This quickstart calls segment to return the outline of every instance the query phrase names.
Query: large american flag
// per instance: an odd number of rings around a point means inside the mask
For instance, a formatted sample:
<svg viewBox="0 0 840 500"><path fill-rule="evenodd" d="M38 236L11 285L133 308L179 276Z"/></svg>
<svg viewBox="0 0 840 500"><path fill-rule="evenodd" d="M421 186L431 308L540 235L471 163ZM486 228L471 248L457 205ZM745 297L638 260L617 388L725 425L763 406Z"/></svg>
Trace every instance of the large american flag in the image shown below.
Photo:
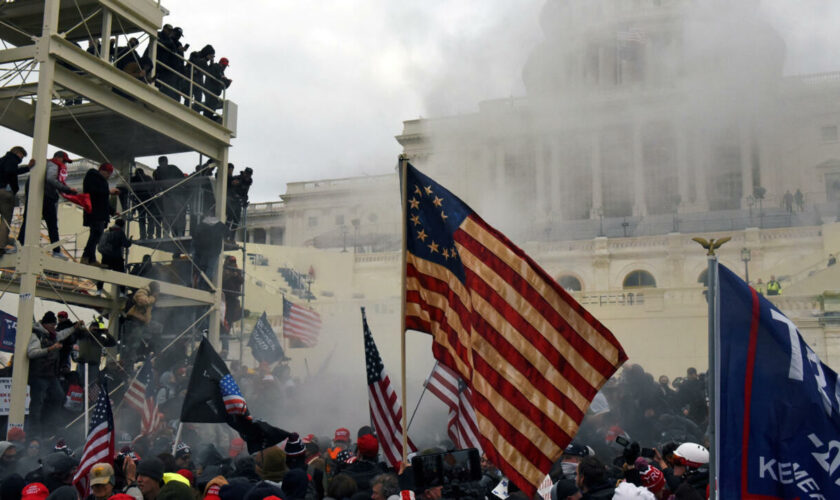
<svg viewBox="0 0 840 500"><path fill-rule="evenodd" d="M392 467L397 468L402 459L403 453L402 408L398 397L391 384L390 378L387 374L367 323L365 312L362 308L367 381L369 390L369 399L370 413L385 456ZM409 453L417 450L409 438L407 439Z"/></svg>
<svg viewBox="0 0 840 500"><path fill-rule="evenodd" d="M153 432L163 423L158 408L152 364L148 358L144 362L140 370L128 388L125 397L126 403L140 413L141 417L141 434L148 434Z"/></svg>
<svg viewBox="0 0 840 500"><path fill-rule="evenodd" d="M100 389L96 405L92 411L87 439L79 467L73 479L73 483L80 495L84 498L89 494L89 482L88 475L92 467L98 463L108 463L113 465L114 461L115 435L113 418L110 400L107 390L103 385Z"/></svg>
<svg viewBox="0 0 840 500"><path fill-rule="evenodd" d="M220 380L220 388L225 407L226 412L232 415L243 415L247 414L247 408L246 401L232 375L228 373Z"/></svg>
<svg viewBox="0 0 840 500"><path fill-rule="evenodd" d="M292 341L291 347L312 347L317 344L319 335L321 328L321 319L318 313L310 309L293 303L283 297L283 332L284 336Z"/></svg>
<svg viewBox="0 0 840 500"><path fill-rule="evenodd" d="M406 169L406 328L432 334L434 358L460 375L471 391L482 447L488 458L527 495L532 496L552 465L576 433L590 402L599 389L627 358L616 338L580 305L535 262L498 231L487 224L462 201L409 164Z"/></svg>
<svg viewBox="0 0 840 500"><path fill-rule="evenodd" d="M453 443L459 448L475 448L481 450L481 445L478 438L479 433L474 409L471 400L471 392L459 375L451 369L437 362L425 384L427 390L439 398L449 409L448 434Z"/></svg>

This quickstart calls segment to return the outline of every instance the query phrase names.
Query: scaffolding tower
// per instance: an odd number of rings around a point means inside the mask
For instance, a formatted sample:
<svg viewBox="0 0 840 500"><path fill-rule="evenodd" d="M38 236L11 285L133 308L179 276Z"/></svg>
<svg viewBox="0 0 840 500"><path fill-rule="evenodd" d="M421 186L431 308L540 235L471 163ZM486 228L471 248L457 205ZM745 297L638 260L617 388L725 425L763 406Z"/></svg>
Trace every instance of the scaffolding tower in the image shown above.
<svg viewBox="0 0 840 500"><path fill-rule="evenodd" d="M204 178L213 184L216 217L223 222L226 216L227 180L223 170L228 162L228 149L236 132L237 105L220 95L221 110L210 110L193 96L201 85L191 77L202 69L185 64L189 87L170 85L168 95L161 91L168 85L132 75L117 66L109 39L132 36L146 43L152 66L149 76L157 75L157 50L168 50L157 39L166 11L157 0L0 0L0 125L33 137L32 156L36 161L30 173L25 240L17 253L0 256L0 269L14 268L16 276L0 275L0 287L19 294L9 427L23 427L29 363L26 352L32 333L35 297L111 311L110 333L117 337L117 316L123 305L116 286L136 288L148 285L150 279L56 258L40 244L40 227L48 144L85 158L113 164L117 173L128 183L130 166L136 157L195 152L215 160L221 171L215 180ZM205 289L160 281L161 296L155 307L209 306L209 336L218 345L222 293L222 258L217 267ZM61 293L45 278L46 273L82 278L111 284L109 297L77 293ZM101 40L96 50L84 51L79 43L94 45ZM29 81L30 75L37 75L37 81Z"/></svg>

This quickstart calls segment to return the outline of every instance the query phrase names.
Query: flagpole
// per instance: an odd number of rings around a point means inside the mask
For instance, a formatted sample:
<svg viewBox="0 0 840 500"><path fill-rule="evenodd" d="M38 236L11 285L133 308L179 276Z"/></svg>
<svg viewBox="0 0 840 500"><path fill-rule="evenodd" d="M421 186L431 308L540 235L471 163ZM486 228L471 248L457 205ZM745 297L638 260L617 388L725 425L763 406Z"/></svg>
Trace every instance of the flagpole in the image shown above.
<svg viewBox="0 0 840 500"><path fill-rule="evenodd" d="M179 420L179 424L177 430L174 442L172 448L172 455L174 456L177 450L177 446L180 440L180 439L182 432L183 424L184 423Z"/></svg>
<svg viewBox="0 0 840 500"><path fill-rule="evenodd" d="M716 430L718 421L717 406L717 371L719 367L717 354L719 330L719 321L718 314L719 306L718 283L718 260L715 251L728 241L731 237L706 240L702 238L692 238L707 250L707 275L708 331L708 357L707 383L709 402L709 483L710 487L709 494L709 500L717 500L718 470L717 464L718 452L718 442Z"/></svg>
<svg viewBox="0 0 840 500"><path fill-rule="evenodd" d="M406 295L407 233L406 223L407 211L407 171L408 157L402 153L399 158L399 163L401 187L402 221L401 280L401 308L400 312L401 356L401 370L402 414L402 468L407 465L407 452L408 448L407 439L408 426L406 409L407 405L406 357Z"/></svg>
<svg viewBox="0 0 840 500"><path fill-rule="evenodd" d="M83 432L86 439L89 426L89 367L88 363L84 363L84 383L85 387L84 392L84 415L85 415L84 419L85 423Z"/></svg>
<svg viewBox="0 0 840 500"><path fill-rule="evenodd" d="M405 428L405 432L407 435L408 429L413 421L420 404L427 390L428 382L432 375L424 381L423 389L410 419L409 419L407 427ZM436 361L431 373L433 373L438 364L438 361Z"/></svg>

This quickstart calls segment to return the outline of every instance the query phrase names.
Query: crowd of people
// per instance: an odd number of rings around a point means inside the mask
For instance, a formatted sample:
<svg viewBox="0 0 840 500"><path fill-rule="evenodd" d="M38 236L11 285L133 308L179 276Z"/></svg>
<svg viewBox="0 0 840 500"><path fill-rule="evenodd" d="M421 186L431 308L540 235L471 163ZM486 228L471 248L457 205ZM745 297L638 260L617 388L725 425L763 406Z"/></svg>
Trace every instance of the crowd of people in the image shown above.
<svg viewBox="0 0 840 500"><path fill-rule="evenodd" d="M189 356L178 347L155 358L153 366L153 392L159 417L154 428L143 428L142 415L123 404L127 374L120 361L109 360L99 378L120 389L112 393L118 450L113 464L103 463L90 468L91 499L185 500L264 499L347 500L399 498L401 491L414 489L415 482L411 467L401 470L385 463L375 431L367 425L358 430L353 440L350 429L300 429L280 444L249 454L245 441L226 425L184 425L179 437L176 429L191 370ZM656 379L637 365L628 365L601 390L575 437L548 472L552 482L551 499L609 499L613 498L684 499L707 499L708 474L706 382L703 374L692 368L672 382L664 375ZM44 422L8 432L7 441L0 442L0 499L37 498L78 498L72 484L84 443L80 431L63 427L80 413L79 377L64 360L61 339L84 336L98 329L47 314L38 325L42 335L29 347L33 353L46 350L41 367L55 377L45 382L55 394L61 393L64 404L57 411L35 412L37 384L33 385L33 407L28 420L43 414ZM306 383L294 384L285 363L249 368L232 361L229 368L254 414L270 416L282 428L283 411L277 411L277 401L294 405L296 391L307 391ZM527 499L484 454L481 460L481 479L460 491L471 492L462 498ZM450 441L411 434L423 454L447 453L454 447ZM451 498L448 485L415 491L418 499ZM43 496L25 496L27 488ZM499 486L507 483L506 494Z"/></svg>

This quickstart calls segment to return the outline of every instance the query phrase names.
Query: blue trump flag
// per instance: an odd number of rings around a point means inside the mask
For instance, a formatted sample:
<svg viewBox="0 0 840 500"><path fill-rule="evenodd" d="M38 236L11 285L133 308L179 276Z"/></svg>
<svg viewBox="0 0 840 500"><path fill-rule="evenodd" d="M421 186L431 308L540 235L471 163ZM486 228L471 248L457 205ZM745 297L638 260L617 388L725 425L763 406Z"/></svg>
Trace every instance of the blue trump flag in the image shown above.
<svg viewBox="0 0 840 500"><path fill-rule="evenodd" d="M16 328L17 320L15 316L0 311L0 351L10 353L14 353L14 347L16 336Z"/></svg>
<svg viewBox="0 0 840 500"><path fill-rule="evenodd" d="M840 499L840 387L836 373L821 362L799 333L795 325L774 306L724 266L719 266L720 322L719 359L719 476L720 498L761 499L813 498Z"/></svg>

